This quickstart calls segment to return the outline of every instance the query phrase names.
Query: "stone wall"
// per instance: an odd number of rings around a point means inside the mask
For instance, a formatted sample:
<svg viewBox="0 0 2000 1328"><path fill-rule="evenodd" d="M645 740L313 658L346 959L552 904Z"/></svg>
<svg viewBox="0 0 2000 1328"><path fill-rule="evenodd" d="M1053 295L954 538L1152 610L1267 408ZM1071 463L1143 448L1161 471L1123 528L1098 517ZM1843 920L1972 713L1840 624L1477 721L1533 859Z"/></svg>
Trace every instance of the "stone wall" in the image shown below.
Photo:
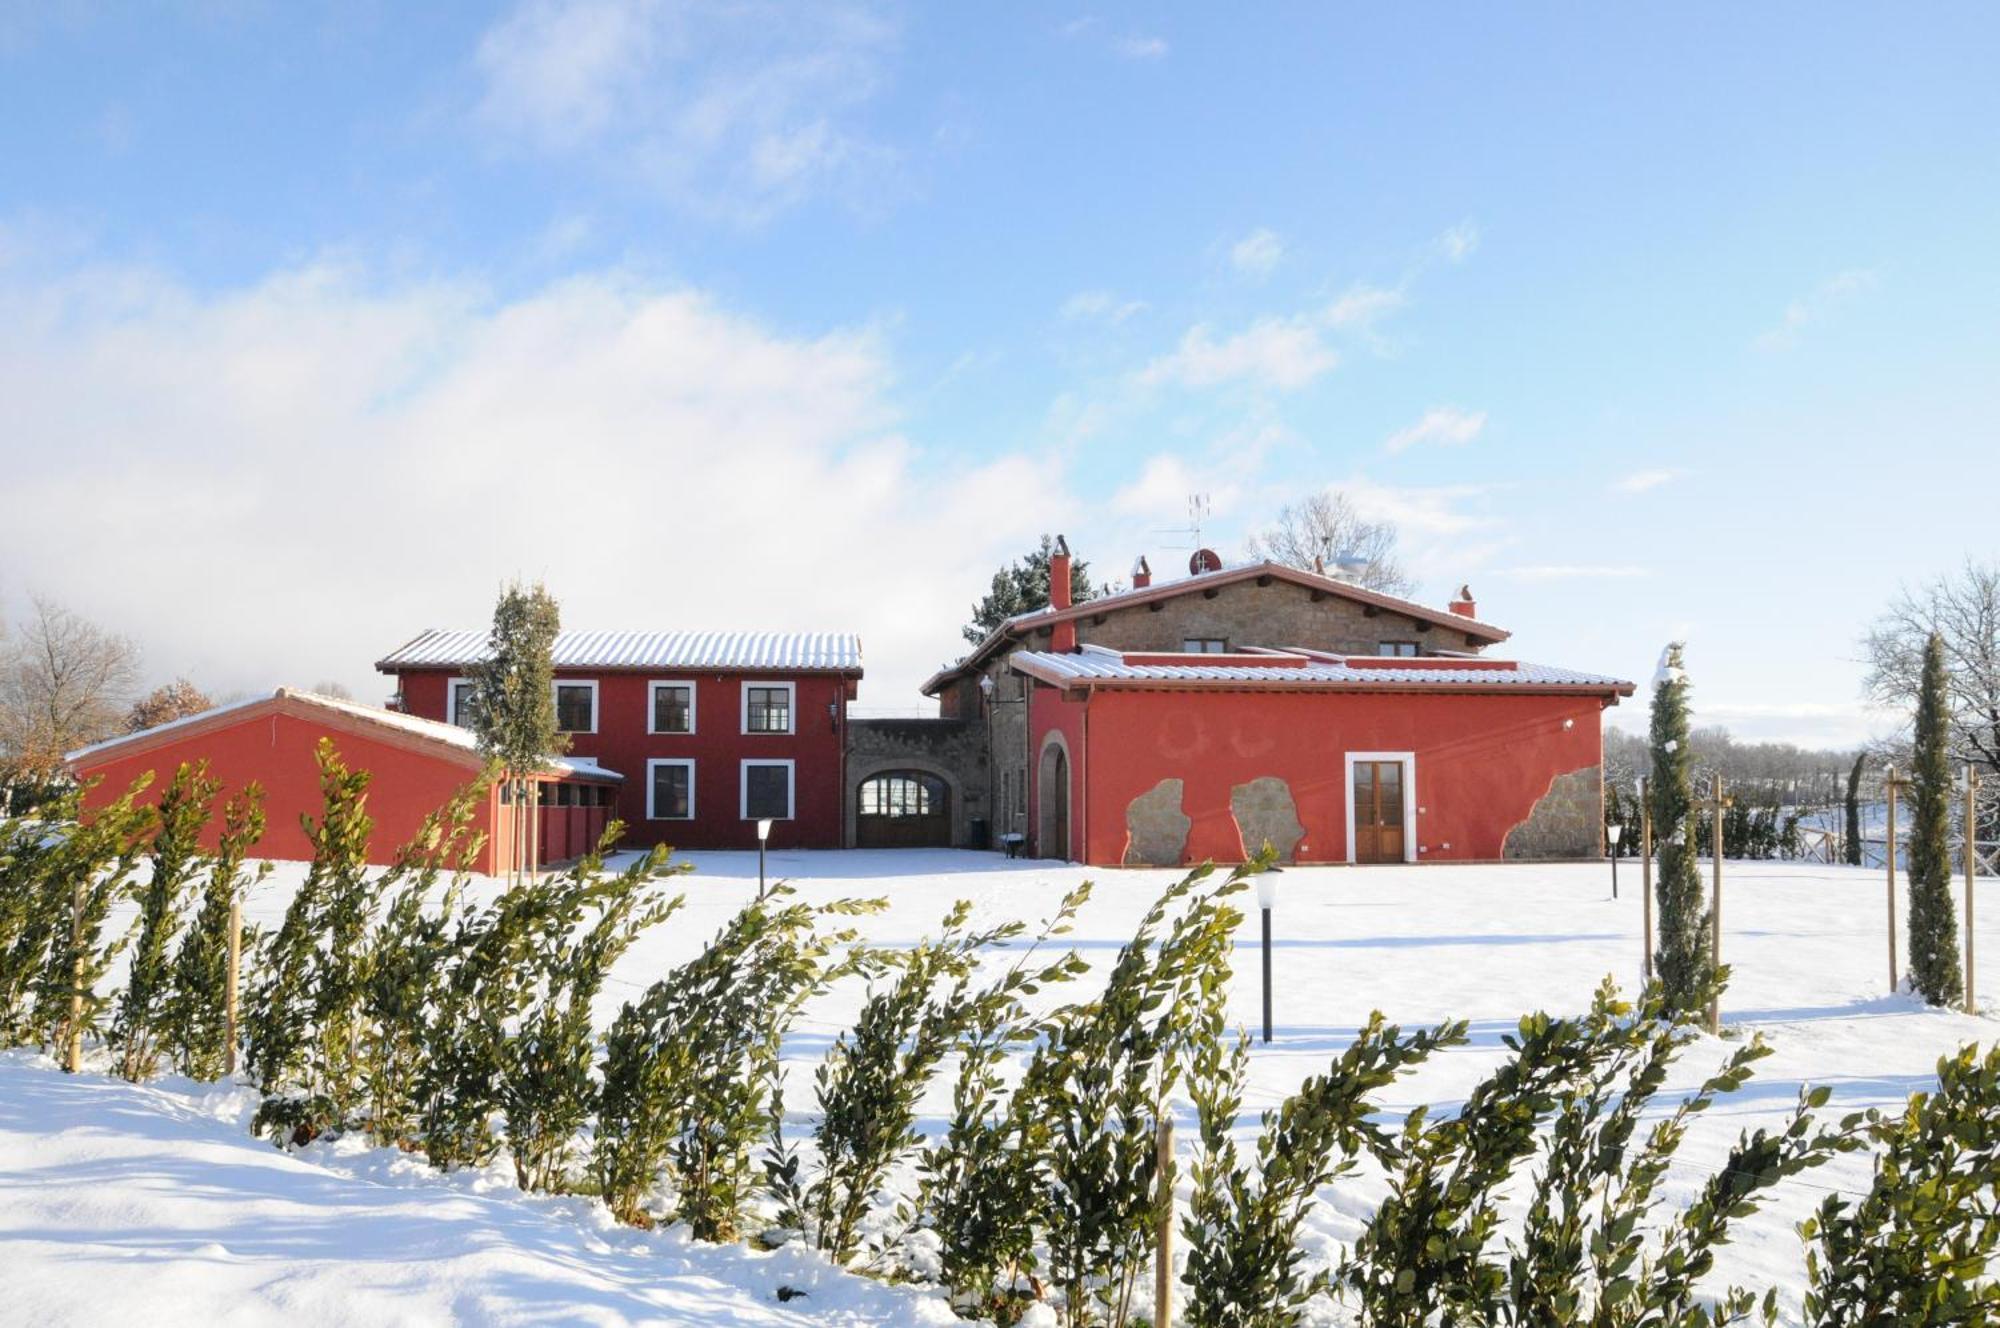
<svg viewBox="0 0 2000 1328"><path fill-rule="evenodd" d="M1532 810L1528 818L1508 831L1501 854L1505 860L1578 860L1602 856L1602 767L1592 766L1558 776Z"/></svg>
<svg viewBox="0 0 2000 1328"><path fill-rule="evenodd" d="M943 777L950 791L953 845L972 845L972 821L992 819L986 771L984 726L976 719L850 719L847 728L847 770L845 843L851 847L855 841L859 786L874 774L901 769L919 770Z"/></svg>

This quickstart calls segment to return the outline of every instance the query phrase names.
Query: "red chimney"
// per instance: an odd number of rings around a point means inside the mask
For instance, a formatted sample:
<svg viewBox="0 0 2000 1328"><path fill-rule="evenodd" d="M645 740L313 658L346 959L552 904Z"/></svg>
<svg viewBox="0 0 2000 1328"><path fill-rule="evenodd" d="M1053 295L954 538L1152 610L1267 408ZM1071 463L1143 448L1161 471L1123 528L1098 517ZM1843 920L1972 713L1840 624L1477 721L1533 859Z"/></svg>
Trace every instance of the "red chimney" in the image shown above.
<svg viewBox="0 0 2000 1328"><path fill-rule="evenodd" d="M1456 598L1447 605L1449 611L1454 614L1469 618L1477 618L1477 607L1468 584L1461 586Z"/></svg>
<svg viewBox="0 0 2000 1328"><path fill-rule="evenodd" d="M1059 611L1072 607L1071 554L1065 537L1058 535L1049 562L1050 586L1050 608ZM1057 653L1073 653L1078 646L1074 621L1063 621L1054 625L1050 648Z"/></svg>
<svg viewBox="0 0 2000 1328"><path fill-rule="evenodd" d="M1134 564L1131 575L1133 589L1142 589L1150 586L1152 577L1149 564L1146 558L1142 554Z"/></svg>

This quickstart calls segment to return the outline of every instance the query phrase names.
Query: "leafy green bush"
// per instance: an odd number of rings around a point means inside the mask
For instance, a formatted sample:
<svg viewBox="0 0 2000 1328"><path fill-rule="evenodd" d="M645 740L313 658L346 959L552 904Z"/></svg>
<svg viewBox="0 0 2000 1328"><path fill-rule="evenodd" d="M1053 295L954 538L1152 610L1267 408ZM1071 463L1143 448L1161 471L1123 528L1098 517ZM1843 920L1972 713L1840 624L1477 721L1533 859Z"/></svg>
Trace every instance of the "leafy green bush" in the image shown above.
<svg viewBox="0 0 2000 1328"><path fill-rule="evenodd" d="M161 1027L171 991L173 945L190 897L205 866L199 840L210 819L212 802L220 788L204 762L180 765L162 793L156 810L156 829L148 859L148 879L136 892L138 905L137 936L110 1037L120 1051L118 1071L127 1080L142 1081L156 1075L165 1030Z"/></svg>

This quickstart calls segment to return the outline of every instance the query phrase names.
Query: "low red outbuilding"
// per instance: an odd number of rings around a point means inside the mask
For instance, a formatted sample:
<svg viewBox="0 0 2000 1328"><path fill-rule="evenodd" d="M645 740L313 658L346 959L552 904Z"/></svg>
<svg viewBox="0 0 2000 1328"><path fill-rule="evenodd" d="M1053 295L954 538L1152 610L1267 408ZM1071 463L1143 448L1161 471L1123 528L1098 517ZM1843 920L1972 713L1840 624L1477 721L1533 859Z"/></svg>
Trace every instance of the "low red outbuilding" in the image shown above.
<svg viewBox="0 0 2000 1328"><path fill-rule="evenodd" d="M319 817L322 806L316 750L321 739L330 739L347 767L372 773L366 808L375 822L368 860L383 865L417 835L426 817L481 775L484 766L472 734L461 727L283 687L274 694L219 708L70 753L69 766L79 780L97 781L86 796L86 807L101 806L149 771L155 778L142 799L153 802L179 765L205 760L225 799L253 781L264 789L267 826L256 855L279 860L309 860L312 850L300 817ZM614 813L621 775L582 758L562 758L537 777L543 863L574 857L591 847ZM477 869L493 873L515 810L494 790L485 792L474 823L487 836ZM209 826L210 845L221 827L219 814Z"/></svg>

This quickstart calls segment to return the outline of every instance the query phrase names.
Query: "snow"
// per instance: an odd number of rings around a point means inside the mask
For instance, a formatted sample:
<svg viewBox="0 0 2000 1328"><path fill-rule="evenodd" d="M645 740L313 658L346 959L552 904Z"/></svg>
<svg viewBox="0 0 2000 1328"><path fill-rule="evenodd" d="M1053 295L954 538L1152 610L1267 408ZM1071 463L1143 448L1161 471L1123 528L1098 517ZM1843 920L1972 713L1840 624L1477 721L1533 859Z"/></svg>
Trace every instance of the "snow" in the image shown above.
<svg viewBox="0 0 2000 1328"><path fill-rule="evenodd" d="M0 1264L9 1270L8 1318L81 1323L137 1312L156 1322L407 1322L944 1323L951 1315L936 1295L837 1273L803 1251L698 1248L674 1235L620 1230L589 1202L518 1196L504 1172L440 1177L414 1159L340 1140L291 1157L247 1136L247 1093L170 1081L141 1089L88 1075L68 1079L39 1057L0 1056ZM1468 1018L1472 1037L1383 1095L1392 1117L1426 1102L1447 1110L1506 1056L1501 1039L1527 1010L1580 1011L1605 974L1635 985L1641 945L1638 871L1626 861L1614 901L1608 864L1286 869L1277 879L1274 931L1276 1041L1253 1046L1243 1129L1339 1052L1373 1008L1408 1027ZM1736 972L1723 1009L1729 1039L1760 1032L1777 1048L1748 1086L1696 1122L1665 1195L1670 1207L1687 1200L1741 1131L1783 1121L1805 1083L1831 1087L1830 1115L1870 1105L1892 1111L1931 1082L1937 1057L1967 1042L2000 1038L1994 1002L1977 1018L1887 993L1882 873L1813 863L1727 863L1724 956ZM932 929L954 899L971 899L976 919L1043 918L1080 878L1099 882L1068 943L1101 968L1173 872L1087 869L951 851L773 852L768 865L810 899L882 895L889 909L861 924L877 944L911 943ZM689 853L688 908L625 955L598 1010L600 1024L667 967L690 956L756 889L755 853ZM1788 1317L1796 1314L1803 1259L1794 1224L1830 1190L1866 1187L1868 1159L1852 1155L1779 1188L1779 1201L1739 1226L1711 1284L1779 1285ZM791 1128L808 1130L812 1068L859 1008L857 983L809 1005L786 1042ZM1336 1257L1383 1191L1366 1173L1331 1186L1310 1221L1307 1242L1319 1258ZM1259 1022L1258 922L1246 891L1231 1016L1249 1029ZM1684 1056L1656 1109L1665 1111L1727 1055L1725 1043L1703 1037ZM303 868L283 863L246 906L251 921L274 924ZM2000 954L2000 889L1983 880L1981 949ZM936 1129L949 1103L947 1083L933 1087L918 1127ZM1043 994L1051 1003L1093 991L1090 978ZM807 1298L777 1303L779 1284L808 1289Z"/></svg>

